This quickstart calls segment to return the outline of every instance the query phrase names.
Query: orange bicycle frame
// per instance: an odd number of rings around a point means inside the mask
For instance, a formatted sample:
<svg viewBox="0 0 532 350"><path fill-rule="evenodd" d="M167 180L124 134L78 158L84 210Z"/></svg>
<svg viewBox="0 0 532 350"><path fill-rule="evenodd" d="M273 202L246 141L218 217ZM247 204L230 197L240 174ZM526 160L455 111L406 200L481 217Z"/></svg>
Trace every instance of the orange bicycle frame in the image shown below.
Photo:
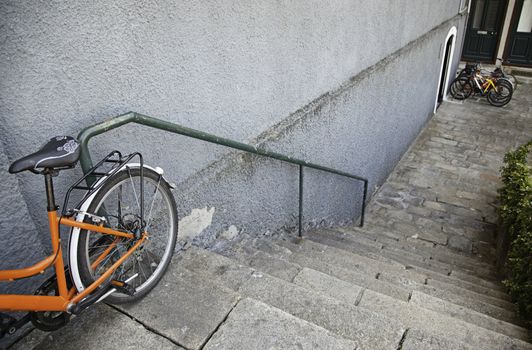
<svg viewBox="0 0 532 350"><path fill-rule="evenodd" d="M133 234L115 230L106 227L77 221L69 217L58 218L56 211L48 211L49 228L53 250L52 254L32 266L20 269L8 270L0 270L0 281L12 281L33 276L44 273L45 270L53 265L57 279L58 296L13 294L6 294L0 295L0 310L9 311L59 311L68 312L70 307L76 304L85 298L109 278L113 273L144 241L147 237L147 232L143 233L137 242L97 279L81 292L77 292L75 287L68 289L62 253L59 230L59 224L115 236L119 238L135 238ZM112 249L108 249L97 257L92 267L94 269Z"/></svg>

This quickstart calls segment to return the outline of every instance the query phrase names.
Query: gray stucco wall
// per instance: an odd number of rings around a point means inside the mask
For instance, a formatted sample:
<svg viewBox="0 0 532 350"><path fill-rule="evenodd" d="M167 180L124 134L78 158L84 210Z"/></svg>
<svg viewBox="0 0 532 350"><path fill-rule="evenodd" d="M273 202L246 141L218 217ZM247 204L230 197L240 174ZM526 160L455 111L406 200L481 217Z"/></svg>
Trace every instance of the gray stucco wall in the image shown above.
<svg viewBox="0 0 532 350"><path fill-rule="evenodd" d="M441 48L450 26L457 25L460 36L466 17L456 16L460 1L415 0L341 1L280 1L274 2L234 1L144 2L122 1L67 2L4 1L0 3L0 121L2 166L34 150L54 134L76 135L81 128L115 115L132 110L226 137L260 145L300 158L370 177L372 186L382 182L431 114L438 84ZM150 164L161 166L180 189L176 192L181 217L194 212L206 221L212 213L211 225L195 240L204 245L230 225L257 234L295 226L297 207L297 168L254 157L233 156L227 149L136 126L128 126L95 138L91 145L94 160L116 148L124 151L141 150ZM359 187L343 180L310 171L306 173L306 225L351 221L356 213ZM13 191L25 209L16 211L33 228L40 230L38 246L47 242L43 179L33 174L8 175L1 171L0 180L9 178L19 186L0 186L1 198ZM59 199L64 193L63 188L81 173L79 169L62 172L55 182ZM5 212L0 215L3 227L16 219ZM399 88L389 81L391 77L403 85ZM25 237L23 228L14 237Z"/></svg>
<svg viewBox="0 0 532 350"><path fill-rule="evenodd" d="M0 258L0 269L13 269L27 265L31 265L35 263L44 256L44 248L39 238L39 232L36 228L20 191L19 184L15 176L8 176L6 164L9 164L2 143L0 143L0 180L0 207L2 210L2 215L0 221L0 235L1 239ZM0 284L0 292L12 292L19 291L32 292L31 288L35 282L34 280L19 280L21 281Z"/></svg>

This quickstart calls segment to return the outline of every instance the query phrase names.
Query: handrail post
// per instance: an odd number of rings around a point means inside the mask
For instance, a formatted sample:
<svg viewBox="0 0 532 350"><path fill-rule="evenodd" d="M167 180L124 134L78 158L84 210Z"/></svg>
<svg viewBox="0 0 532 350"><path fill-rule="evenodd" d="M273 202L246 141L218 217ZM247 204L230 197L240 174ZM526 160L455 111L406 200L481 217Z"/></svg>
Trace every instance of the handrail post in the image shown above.
<svg viewBox="0 0 532 350"><path fill-rule="evenodd" d="M359 226L362 227L363 227L364 223L364 219L366 202L368 186L368 180L364 180L364 187L361 212L361 217Z"/></svg>
<svg viewBox="0 0 532 350"><path fill-rule="evenodd" d="M298 223L299 236L301 239L302 235L302 231L303 211L303 165L300 164L299 167L299 225Z"/></svg>

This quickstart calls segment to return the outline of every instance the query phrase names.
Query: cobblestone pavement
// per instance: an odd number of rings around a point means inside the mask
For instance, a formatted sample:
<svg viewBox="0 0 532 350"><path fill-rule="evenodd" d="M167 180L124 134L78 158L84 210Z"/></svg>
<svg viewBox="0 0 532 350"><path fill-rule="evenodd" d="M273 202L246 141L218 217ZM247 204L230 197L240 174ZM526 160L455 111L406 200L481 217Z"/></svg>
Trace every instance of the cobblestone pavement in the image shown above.
<svg viewBox="0 0 532 350"><path fill-rule="evenodd" d="M412 237L451 248L492 258L496 221L496 190L500 187L499 170L506 152L532 139L532 84L523 84L518 87L512 101L504 108L493 107L483 98L473 98L462 103L446 102L438 109L437 113L379 191L369 208L368 223L408 234Z"/></svg>

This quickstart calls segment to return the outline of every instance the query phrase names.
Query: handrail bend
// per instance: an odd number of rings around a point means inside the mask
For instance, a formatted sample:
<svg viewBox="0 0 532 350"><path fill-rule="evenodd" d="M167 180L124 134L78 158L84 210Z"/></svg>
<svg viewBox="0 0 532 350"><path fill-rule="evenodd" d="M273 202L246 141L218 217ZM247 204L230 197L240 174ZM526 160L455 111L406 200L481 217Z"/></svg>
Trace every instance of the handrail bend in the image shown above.
<svg viewBox="0 0 532 350"><path fill-rule="evenodd" d="M81 151L80 161L83 172L86 174L93 166L88 147L89 140L93 137L129 123L135 123L201 140L212 143L255 154L275 159L297 165L299 165L299 236L302 236L303 191L303 167L311 168L361 181L363 182L364 187L360 220L360 226L362 227L364 223L365 205L367 197L368 180L362 177L295 158L242 143L229 139L216 136L208 133L185 127L177 124L134 112L129 112L124 114L90 126L82 130L78 135L78 139L80 143ZM88 177L86 181L90 181Z"/></svg>

